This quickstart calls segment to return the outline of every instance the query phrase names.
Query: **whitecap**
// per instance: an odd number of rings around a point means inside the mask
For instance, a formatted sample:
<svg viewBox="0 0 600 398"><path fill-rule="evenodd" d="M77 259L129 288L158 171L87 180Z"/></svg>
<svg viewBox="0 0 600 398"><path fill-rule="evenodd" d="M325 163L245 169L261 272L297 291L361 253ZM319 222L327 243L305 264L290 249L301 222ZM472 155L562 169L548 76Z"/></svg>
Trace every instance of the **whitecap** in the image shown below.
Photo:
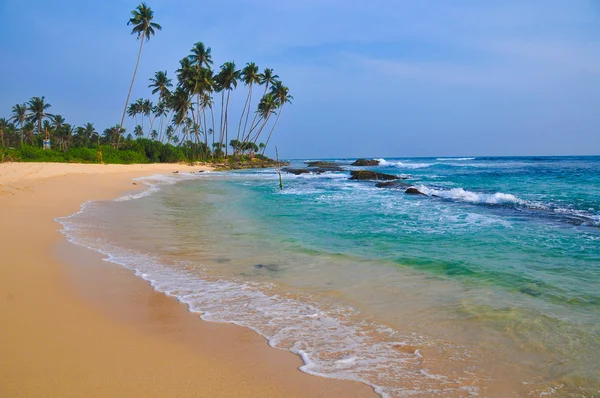
<svg viewBox="0 0 600 398"><path fill-rule="evenodd" d="M473 203L490 204L524 204L525 201L511 194L500 192L490 194L486 193L479 193L466 190L462 188L454 188L447 190L435 189L420 185L415 188L429 196L434 196L461 201Z"/></svg>

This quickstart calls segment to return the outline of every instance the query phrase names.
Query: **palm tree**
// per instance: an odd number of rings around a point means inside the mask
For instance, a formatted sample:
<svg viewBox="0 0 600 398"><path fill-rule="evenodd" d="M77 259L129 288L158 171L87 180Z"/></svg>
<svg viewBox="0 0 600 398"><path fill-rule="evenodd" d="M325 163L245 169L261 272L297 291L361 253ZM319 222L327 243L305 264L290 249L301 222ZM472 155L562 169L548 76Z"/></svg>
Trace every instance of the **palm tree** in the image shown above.
<svg viewBox="0 0 600 398"><path fill-rule="evenodd" d="M251 141L252 142L256 143L262 131L268 122L271 116L275 111L278 105L277 101L275 97L272 93L266 93L262 98L258 106L257 116L259 114L259 118L255 127L262 123L261 127L258 130ZM253 131L251 130L249 134Z"/></svg>
<svg viewBox="0 0 600 398"><path fill-rule="evenodd" d="M272 85L276 82L279 77L279 76L273 73L273 69L267 68L266 67L262 74L259 75L260 84L265 86L265 90L263 94L264 95L266 94L268 90L270 85Z"/></svg>
<svg viewBox="0 0 600 398"><path fill-rule="evenodd" d="M251 102L252 94L252 87L254 83L260 83L260 76L258 73L258 66L254 63L247 63L245 67L241 71L242 80L244 84L248 86L248 96L243 109L238 128L238 135L237 139L240 140L240 132L242 136L245 136L245 132L247 127L248 120L250 113ZM247 110L247 114L246 119L244 125L244 130L241 130L242 121Z"/></svg>
<svg viewBox="0 0 600 398"><path fill-rule="evenodd" d="M198 41L191 50L192 55L191 53L188 57L192 65L194 65L199 69L203 67L209 68L213 63L211 53L211 47L205 47L204 43Z"/></svg>
<svg viewBox="0 0 600 398"><path fill-rule="evenodd" d="M34 123L28 120L23 126L22 129L22 133L23 133L29 137L29 142L32 146L33 144L33 136L35 127Z"/></svg>
<svg viewBox="0 0 600 398"><path fill-rule="evenodd" d="M185 57L179 61L180 67L176 70L178 82L178 86L184 88L186 91L191 92L193 91L193 87L195 82L194 77L196 69L188 57Z"/></svg>
<svg viewBox="0 0 600 398"><path fill-rule="evenodd" d="M141 109L139 101L141 101L141 99L137 101L130 104L127 111L127 115L130 117L135 118L135 121L137 125L137 115L141 113Z"/></svg>
<svg viewBox="0 0 600 398"><path fill-rule="evenodd" d="M265 68L263 72L258 77L260 85L264 85L265 87L263 94L263 98L267 93L270 86L276 82L279 76L273 73L273 69ZM260 116L260 112L256 112L255 116L250 126L250 130L247 135L249 140L251 132L257 127L260 122L261 121L256 119Z"/></svg>
<svg viewBox="0 0 600 398"><path fill-rule="evenodd" d="M4 118L0 118L0 146L3 147L5 146L5 141L4 137L5 131L7 131L9 127L9 122Z"/></svg>
<svg viewBox="0 0 600 398"><path fill-rule="evenodd" d="M174 134L174 130L173 126L169 125L168 127L167 125L166 132L167 144L171 144L169 143L173 140Z"/></svg>
<svg viewBox="0 0 600 398"><path fill-rule="evenodd" d="M92 123L87 123L81 128L85 144L88 145L95 136L99 141L99 135L97 131L95 129Z"/></svg>
<svg viewBox="0 0 600 398"><path fill-rule="evenodd" d="M136 125L136 127L134 129L134 135L138 138L142 137L143 135L143 131L142 126L138 125Z"/></svg>
<svg viewBox="0 0 600 398"><path fill-rule="evenodd" d="M160 71L155 73L154 78L149 79L152 83L147 87L153 88L152 93L153 94L159 93L159 101L164 102L167 94L169 93L169 90L172 86L172 80L167 77L167 72Z"/></svg>
<svg viewBox="0 0 600 398"><path fill-rule="evenodd" d="M28 109L31 113L29 115L27 119L37 124L38 130L38 134L42 134L42 124L43 120L47 117L52 116L45 111L52 106L44 101L45 97L32 97L27 104L28 104Z"/></svg>
<svg viewBox="0 0 600 398"><path fill-rule="evenodd" d="M265 155L264 153L281 114L283 107L286 103L290 103L293 98L289 93L289 88L283 85L281 81L277 81L272 87L271 93L274 97L277 104L278 109L277 116L275 121L267 138L267 140L261 154Z"/></svg>
<svg viewBox="0 0 600 398"><path fill-rule="evenodd" d="M153 106L152 102L148 99L144 100L141 105L142 117L142 127L143 125L143 121L144 117L148 117L150 122L150 126L149 133L152 128L152 124L153 120L150 119L150 115L151 115L153 110Z"/></svg>
<svg viewBox="0 0 600 398"><path fill-rule="evenodd" d="M19 125L20 133L20 139L21 145L23 145L24 137L23 130L23 126L27 118L27 103L19 104L12 107L12 113L11 120Z"/></svg>
<svg viewBox="0 0 600 398"><path fill-rule="evenodd" d="M154 12L145 3L141 3L136 9L131 12L132 16L127 24L133 26L131 34L137 34L137 39L140 40L140 45L136 65L124 109L120 125L122 128L124 121L126 112L139 64L144 42L149 40L151 36L155 35L155 30L162 30L162 27L158 24L152 21L154 17Z"/></svg>
<svg viewBox="0 0 600 398"><path fill-rule="evenodd" d="M238 80L241 76L241 71L237 70L234 62L226 62L221 66L221 70L216 79L218 87L222 94L221 126L220 135L220 145L223 146L223 138L227 143L228 139L228 107L231 90L237 87ZM225 90L227 93L227 100L224 107L223 106ZM225 155L227 158L228 152L228 146L225 145Z"/></svg>
<svg viewBox="0 0 600 398"><path fill-rule="evenodd" d="M120 126L122 125L115 125L115 126L108 128L104 130L104 134L108 142L112 140L114 148L118 149L120 138L124 133L126 131Z"/></svg>

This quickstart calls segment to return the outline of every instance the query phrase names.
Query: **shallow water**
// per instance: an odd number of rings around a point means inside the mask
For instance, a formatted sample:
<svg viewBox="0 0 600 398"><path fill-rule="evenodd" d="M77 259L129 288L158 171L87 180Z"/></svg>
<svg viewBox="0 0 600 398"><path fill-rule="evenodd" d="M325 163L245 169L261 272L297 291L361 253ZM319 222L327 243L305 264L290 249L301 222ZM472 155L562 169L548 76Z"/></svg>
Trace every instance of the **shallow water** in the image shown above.
<svg viewBox="0 0 600 398"><path fill-rule="evenodd" d="M349 181L350 160L336 160L347 171L312 175L283 175L285 190L279 191L275 170L256 170L233 173L182 174L145 179L152 189L116 201L88 203L79 214L61 220L69 239L107 254L111 260L134 270L159 290L174 296L208 320L236 323L253 329L267 338L271 345L298 353L306 361L302 370L324 376L359 380L372 385L383 396L496 396L500 394L574 396L596 396L600 392L600 157L557 158L466 158L386 159L372 170L411 177L405 181L428 195L406 196L402 190L376 188L374 182Z"/></svg>

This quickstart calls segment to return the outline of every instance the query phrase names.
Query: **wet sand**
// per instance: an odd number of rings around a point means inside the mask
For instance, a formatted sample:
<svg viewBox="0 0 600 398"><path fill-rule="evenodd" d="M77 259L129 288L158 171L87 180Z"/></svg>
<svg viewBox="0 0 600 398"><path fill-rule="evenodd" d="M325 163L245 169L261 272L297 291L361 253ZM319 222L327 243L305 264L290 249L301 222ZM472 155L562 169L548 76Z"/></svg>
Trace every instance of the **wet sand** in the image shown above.
<svg viewBox="0 0 600 398"><path fill-rule="evenodd" d="M156 292L145 282L126 270L103 260L100 254L68 243L59 231L60 225L53 219L75 213L85 201L115 198L128 190L142 188L141 184L133 185L132 178L176 171L197 171L202 168L182 165L100 165L7 163L0 166L0 397L58 396L182 396L291 397L340 396L349 397L376 396L370 387L355 382L334 380L307 375L297 370L302 363L300 358L288 352L270 348L265 340L250 330L233 325L204 322L174 299Z"/></svg>

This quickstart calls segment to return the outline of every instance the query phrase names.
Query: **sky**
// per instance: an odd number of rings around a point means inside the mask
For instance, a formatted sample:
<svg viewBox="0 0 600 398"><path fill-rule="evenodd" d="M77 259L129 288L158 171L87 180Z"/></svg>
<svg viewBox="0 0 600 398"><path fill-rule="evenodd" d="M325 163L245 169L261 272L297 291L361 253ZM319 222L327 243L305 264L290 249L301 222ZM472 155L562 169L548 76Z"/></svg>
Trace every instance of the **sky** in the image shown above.
<svg viewBox="0 0 600 398"><path fill-rule="evenodd" d="M241 0L212 2L195 0L148 0L162 29L145 46L131 99L151 97L148 79L161 69L174 79L179 60L187 55L195 42L201 41L211 48L216 67L233 60L240 69L248 62L274 69L295 99L282 112L272 142L278 146L281 158L329 158L362 157L600 155L600 0L506 0L500 1L450 0ZM98 131L119 123L140 45L127 22L138 1L123 0L0 0L0 116L9 117L11 107L34 96L44 96L52 106L49 112L61 114L72 124L94 123ZM232 93L231 115L239 115L247 94L243 86ZM130 133L134 125L131 119L125 123Z"/></svg>

